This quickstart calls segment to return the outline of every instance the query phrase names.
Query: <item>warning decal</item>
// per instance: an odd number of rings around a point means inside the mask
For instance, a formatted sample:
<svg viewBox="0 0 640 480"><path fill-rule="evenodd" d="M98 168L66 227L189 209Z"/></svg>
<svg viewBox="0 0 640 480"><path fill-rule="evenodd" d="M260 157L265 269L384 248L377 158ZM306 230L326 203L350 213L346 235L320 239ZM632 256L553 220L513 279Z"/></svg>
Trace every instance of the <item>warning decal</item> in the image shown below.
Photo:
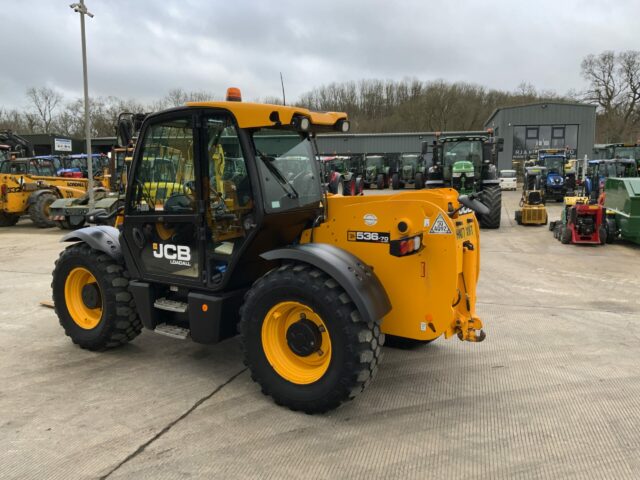
<svg viewBox="0 0 640 480"><path fill-rule="evenodd" d="M439 214L429 231L430 234L451 234L452 232L445 220L442 216L442 214Z"/></svg>

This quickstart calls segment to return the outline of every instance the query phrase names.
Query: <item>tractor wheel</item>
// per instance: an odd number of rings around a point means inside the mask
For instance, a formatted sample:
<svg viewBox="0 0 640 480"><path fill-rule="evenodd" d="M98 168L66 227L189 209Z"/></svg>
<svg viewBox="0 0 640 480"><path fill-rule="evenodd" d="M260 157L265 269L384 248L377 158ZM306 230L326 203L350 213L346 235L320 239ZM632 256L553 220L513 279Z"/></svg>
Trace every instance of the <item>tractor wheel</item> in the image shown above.
<svg viewBox="0 0 640 480"><path fill-rule="evenodd" d="M389 347L397 349L408 350L414 349L428 344L436 340L418 340L387 334L385 337L385 347Z"/></svg>
<svg viewBox="0 0 640 480"><path fill-rule="evenodd" d="M343 181L343 195L348 196L352 196L356 195L356 179L352 176L351 179Z"/></svg>
<svg viewBox="0 0 640 480"><path fill-rule="evenodd" d="M481 200L490 210L489 214L478 216L479 223L481 228L490 229L496 229L500 227L501 213L501 190L499 186L491 186L493 187L488 187L483 190L483 195Z"/></svg>
<svg viewBox="0 0 640 480"><path fill-rule="evenodd" d="M515 212L515 220L518 225L522 225L522 211L519 210Z"/></svg>
<svg viewBox="0 0 640 480"><path fill-rule="evenodd" d="M97 351L119 346L125 344L141 333L142 325L135 308L134 300L128 290L129 276L123 265L104 253L94 249L83 243L77 243L65 249L56 262L52 280L53 300L60 324L74 343L85 349Z"/></svg>
<svg viewBox="0 0 640 480"><path fill-rule="evenodd" d="M557 221L552 221L548 223L549 227L549 231L553 231L555 230L556 222Z"/></svg>
<svg viewBox="0 0 640 480"><path fill-rule="evenodd" d="M307 264L287 264L271 271L259 279L247 293L240 314L239 330L245 364L249 367L253 380L260 384L263 393L272 397L277 404L308 413L326 412L353 398L367 386L376 373L384 337L379 328L379 322L366 322L344 289L327 274Z"/></svg>
<svg viewBox="0 0 640 480"><path fill-rule="evenodd" d="M398 190L400 187L400 182L398 173L395 173L392 175L391 184L393 190Z"/></svg>
<svg viewBox="0 0 640 480"><path fill-rule="evenodd" d="M47 192L39 195L34 203L29 208L29 215L33 223L40 228L47 228L56 226L55 221L51 220L49 216L49 207L58 197L52 193Z"/></svg>
<svg viewBox="0 0 640 480"><path fill-rule="evenodd" d="M13 226L19 221L20 215L7 213L3 212L0 211L0 227L4 227Z"/></svg>
<svg viewBox="0 0 640 480"><path fill-rule="evenodd" d="M560 240L562 244L567 244L571 243L572 237L572 233L571 229L566 226L563 226L560 233Z"/></svg>
<svg viewBox="0 0 640 480"><path fill-rule="evenodd" d="M357 177L354 182L355 191L354 195L363 195L364 187L364 182L362 178L363 177Z"/></svg>
<svg viewBox="0 0 640 480"><path fill-rule="evenodd" d="M378 190L381 190L385 188L385 182L384 175L382 174L378 174L376 180L376 185Z"/></svg>
<svg viewBox="0 0 640 480"><path fill-rule="evenodd" d="M424 187L424 180L423 175L421 172L417 172L415 176L414 187L416 189L423 189Z"/></svg>

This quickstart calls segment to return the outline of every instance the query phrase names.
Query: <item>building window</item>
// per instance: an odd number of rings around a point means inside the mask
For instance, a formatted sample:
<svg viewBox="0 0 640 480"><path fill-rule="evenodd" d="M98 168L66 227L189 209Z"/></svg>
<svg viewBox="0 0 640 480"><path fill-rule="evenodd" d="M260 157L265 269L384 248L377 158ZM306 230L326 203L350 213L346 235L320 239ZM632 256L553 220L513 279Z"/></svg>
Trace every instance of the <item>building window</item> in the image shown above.
<svg viewBox="0 0 640 480"><path fill-rule="evenodd" d="M529 140L538 139L538 128L536 127L527 127L526 132L526 139Z"/></svg>
<svg viewBox="0 0 640 480"><path fill-rule="evenodd" d="M565 137L565 127L561 127L555 126L553 128L552 134L552 138L555 139L564 139Z"/></svg>
<svg viewBox="0 0 640 480"><path fill-rule="evenodd" d="M529 158L537 149L546 148L561 148L568 147L570 155L576 155L578 139L578 125L526 125L526 126L513 126L513 158L519 160L524 160Z"/></svg>

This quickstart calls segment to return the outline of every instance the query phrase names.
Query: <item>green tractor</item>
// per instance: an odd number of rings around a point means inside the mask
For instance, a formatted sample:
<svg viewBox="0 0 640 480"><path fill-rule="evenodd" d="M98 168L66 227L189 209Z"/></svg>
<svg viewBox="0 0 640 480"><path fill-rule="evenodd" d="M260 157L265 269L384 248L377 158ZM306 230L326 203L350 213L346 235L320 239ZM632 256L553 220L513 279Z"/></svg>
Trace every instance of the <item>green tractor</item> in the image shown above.
<svg viewBox="0 0 640 480"><path fill-rule="evenodd" d="M489 210L489 214L477 215L481 228L499 228L501 215L501 190L497 167L498 153L503 150L504 139L493 136L492 130L487 131L437 134L432 144L433 150L432 161L427 173L426 188L450 187L466 195L478 195ZM427 153L429 146L427 142L423 142L423 155Z"/></svg>
<svg viewBox="0 0 640 480"><path fill-rule="evenodd" d="M390 167L388 158L382 155L365 155L364 164L364 188L370 188L373 184L379 189L388 188L390 177Z"/></svg>
<svg viewBox="0 0 640 480"><path fill-rule="evenodd" d="M424 188L426 168L425 162L423 156L417 153L402 153L397 160L395 170L391 176L391 185L394 190L404 188L408 184L414 185L415 190Z"/></svg>

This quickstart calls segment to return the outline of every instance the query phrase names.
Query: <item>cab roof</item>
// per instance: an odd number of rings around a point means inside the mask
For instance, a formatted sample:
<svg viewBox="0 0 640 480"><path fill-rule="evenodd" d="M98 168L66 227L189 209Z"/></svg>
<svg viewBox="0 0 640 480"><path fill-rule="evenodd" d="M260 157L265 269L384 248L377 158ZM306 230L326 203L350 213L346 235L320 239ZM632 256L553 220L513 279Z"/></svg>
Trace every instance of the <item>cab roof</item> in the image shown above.
<svg viewBox="0 0 640 480"><path fill-rule="evenodd" d="M187 107L200 107L225 109L231 112L235 117L240 128L251 128L270 127L277 124L278 119L281 125L291 125L294 117L308 117L312 125L309 130L314 130L313 126L328 127L334 127L341 120L347 120L347 114L340 112L317 112L309 110L305 108L279 105L231 101L207 101L203 102L188 102Z"/></svg>

